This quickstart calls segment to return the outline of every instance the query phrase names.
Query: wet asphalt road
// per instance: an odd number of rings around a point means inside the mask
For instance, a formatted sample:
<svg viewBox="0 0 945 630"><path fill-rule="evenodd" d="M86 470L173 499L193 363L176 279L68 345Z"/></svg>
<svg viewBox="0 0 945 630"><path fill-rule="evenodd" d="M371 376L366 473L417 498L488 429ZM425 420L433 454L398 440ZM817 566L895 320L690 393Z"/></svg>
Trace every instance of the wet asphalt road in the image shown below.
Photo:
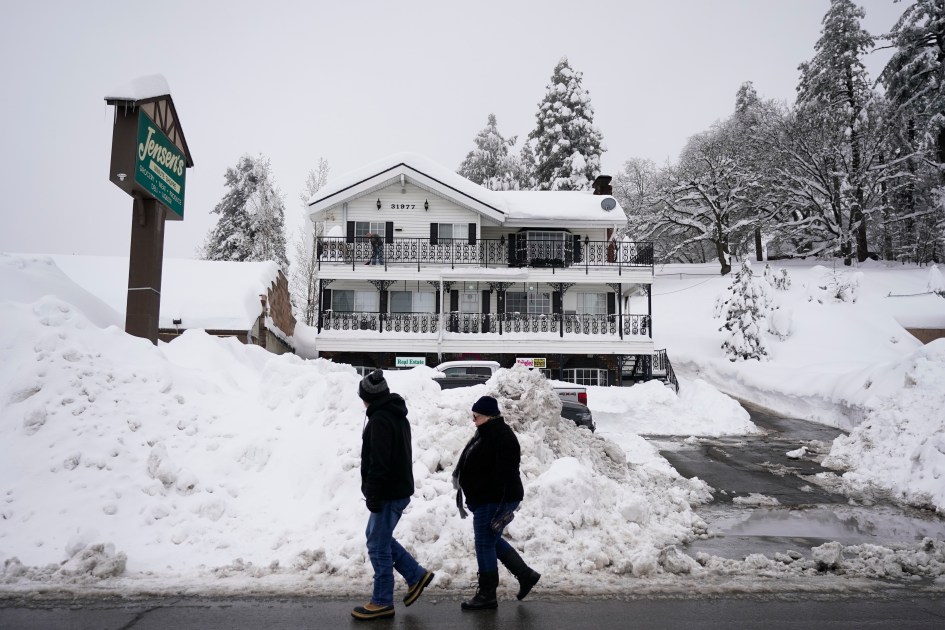
<svg viewBox="0 0 945 630"><path fill-rule="evenodd" d="M714 488L713 502L694 509L708 524L709 538L695 541L685 548L690 555L702 552L733 559L741 559L752 553L774 554L791 550L810 558L810 549L834 540L849 545L867 543L886 545L902 543L913 544L927 537L939 540L945 539L945 519L930 512L900 507L876 498L856 499L825 489L813 481L813 475L825 472L836 473L817 464L828 453L833 440L844 432L837 429L802 420L779 417L765 410L742 402L755 424L765 431L765 435L702 438L693 444L681 437L647 436L680 474L688 478L698 477ZM747 497L752 494L763 495L762 500L774 499L777 503L769 506L738 503L735 499ZM810 452L797 460L785 454L806 445Z"/></svg>
<svg viewBox="0 0 945 630"><path fill-rule="evenodd" d="M806 445L828 450L834 438L842 434L840 430L801 420L778 417L764 410L743 403L755 424L766 431L766 435L702 439L697 447L677 448L664 448L660 452L680 474L687 478L698 477L717 490L714 496L715 503L730 503L736 497L757 493L776 499L783 506L848 503L847 497L820 489L802 477L828 471L811 458L791 459L785 454ZM658 436L647 437L658 444L672 442L679 444L683 439L662 438Z"/></svg>
<svg viewBox="0 0 945 630"><path fill-rule="evenodd" d="M683 599L602 600L501 602L498 611L461 612L458 600L421 600L409 609L399 606L393 619L362 622L350 618L351 607L362 602L305 598L293 599L236 599L214 600L192 598L130 601L74 600L48 604L45 608L16 607L0 599L0 628L7 630L180 630L390 628L422 630L490 630L503 629L536 630L591 628L595 630L711 628L715 629L762 628L766 630L826 628L834 629L887 628L899 630L945 628L945 598L904 595L888 598L874 594L867 597L820 599L810 595L776 598L738 597Z"/></svg>

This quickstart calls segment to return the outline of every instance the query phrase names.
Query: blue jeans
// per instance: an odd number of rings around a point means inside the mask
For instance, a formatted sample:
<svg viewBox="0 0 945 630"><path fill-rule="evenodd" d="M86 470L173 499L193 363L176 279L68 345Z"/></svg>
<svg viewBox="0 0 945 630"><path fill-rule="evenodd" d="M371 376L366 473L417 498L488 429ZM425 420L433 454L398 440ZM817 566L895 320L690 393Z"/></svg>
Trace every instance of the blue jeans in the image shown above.
<svg viewBox="0 0 945 630"><path fill-rule="evenodd" d="M366 530L367 549L374 571L373 593L371 602L377 605L388 606L393 605L394 578L393 569L402 575L409 585L417 583L424 575L426 571L416 561L393 537L393 531L410 501L409 497L403 499L384 501L380 512L370 514Z"/></svg>
<svg viewBox="0 0 945 630"><path fill-rule="evenodd" d="M495 533L491 527L491 522L495 516L501 512L513 511L519 506L519 502L508 502L504 503L476 504L467 504L473 515L473 526L478 569L481 573L498 571L498 556L502 555L512 548L510 544L501 537L502 532Z"/></svg>
<svg viewBox="0 0 945 630"><path fill-rule="evenodd" d="M383 245L382 247L377 248L372 251L372 255L370 261L371 265L385 265Z"/></svg>

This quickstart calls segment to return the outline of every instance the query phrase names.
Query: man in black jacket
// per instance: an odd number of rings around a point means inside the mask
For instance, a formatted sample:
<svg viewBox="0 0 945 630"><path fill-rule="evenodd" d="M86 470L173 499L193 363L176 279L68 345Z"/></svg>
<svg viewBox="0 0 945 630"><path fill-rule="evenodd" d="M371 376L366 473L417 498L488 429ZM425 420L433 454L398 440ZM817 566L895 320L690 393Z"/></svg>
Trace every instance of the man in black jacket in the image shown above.
<svg viewBox="0 0 945 630"><path fill-rule="evenodd" d="M463 450L453 473L454 482L458 487L457 502L462 518L467 517L463 505L463 493L467 505L473 513L473 527L479 577L479 588L474 596L460 605L463 610L484 610L497 608L496 590L498 585L498 561L502 562L519 581L518 599L522 600L538 582L541 575L529 567L518 553L502 536L505 526L510 522L525 494L519 471L521 455L520 445L514 432L504 421L496 399L490 396L482 396L472 407L473 421L478 430Z"/></svg>
<svg viewBox="0 0 945 630"><path fill-rule="evenodd" d="M374 571L373 595L370 602L353 610L351 615L358 619L366 620L393 616L394 568L407 580L408 590L404 598L405 605L410 606L433 579L434 573L423 568L393 537L393 531L414 491L411 433L405 401L400 395L390 392L382 370L376 370L363 378L359 386L359 395L365 404L367 419L362 435L361 468L361 487L370 515L366 529L367 549Z"/></svg>

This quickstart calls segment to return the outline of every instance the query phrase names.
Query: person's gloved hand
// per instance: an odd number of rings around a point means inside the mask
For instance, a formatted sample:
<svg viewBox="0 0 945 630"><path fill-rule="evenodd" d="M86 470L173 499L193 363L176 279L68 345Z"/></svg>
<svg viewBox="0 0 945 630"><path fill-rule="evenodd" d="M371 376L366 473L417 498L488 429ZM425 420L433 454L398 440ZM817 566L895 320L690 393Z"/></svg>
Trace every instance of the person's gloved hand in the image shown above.
<svg viewBox="0 0 945 630"><path fill-rule="evenodd" d="M366 502L367 506L370 512L374 513L378 513L382 510L383 502L381 499L376 498L372 497L367 497Z"/></svg>

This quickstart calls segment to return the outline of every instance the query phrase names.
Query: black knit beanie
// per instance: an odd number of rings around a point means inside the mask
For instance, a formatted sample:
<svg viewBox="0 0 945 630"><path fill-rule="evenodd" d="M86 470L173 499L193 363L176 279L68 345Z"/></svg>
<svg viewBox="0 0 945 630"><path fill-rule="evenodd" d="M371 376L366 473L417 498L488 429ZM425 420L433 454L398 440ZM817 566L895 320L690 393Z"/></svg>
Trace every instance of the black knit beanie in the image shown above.
<svg viewBox="0 0 945 630"><path fill-rule="evenodd" d="M388 384L384 377L382 370L376 369L362 379L359 385L359 397L363 400L369 403L376 401L389 393L389 389Z"/></svg>

